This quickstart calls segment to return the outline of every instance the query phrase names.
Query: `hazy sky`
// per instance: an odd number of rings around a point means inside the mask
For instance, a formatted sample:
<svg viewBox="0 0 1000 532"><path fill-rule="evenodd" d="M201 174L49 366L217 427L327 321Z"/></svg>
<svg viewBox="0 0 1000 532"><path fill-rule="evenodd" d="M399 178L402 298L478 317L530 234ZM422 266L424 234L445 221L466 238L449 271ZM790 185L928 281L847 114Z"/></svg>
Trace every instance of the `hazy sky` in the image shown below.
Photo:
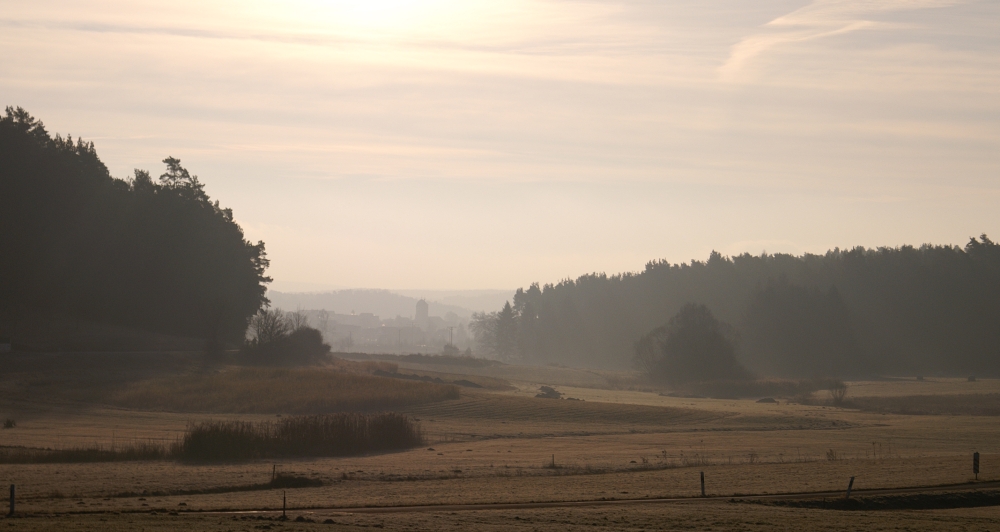
<svg viewBox="0 0 1000 532"><path fill-rule="evenodd" d="M164 156L175 156L206 184L208 194L234 210L249 239L266 241L275 290L333 287L434 288L510 288L602 271L635 271L655 257L677 262L706 258L709 252L822 252L829 248L930 242L960 244L982 231L1000 238L1000 2L916 0L782 1L778 0L593 2L517 0L357 1L0 1L0 104L23 106L55 132L91 139L114 176L127 177L135 167L160 173Z"/></svg>

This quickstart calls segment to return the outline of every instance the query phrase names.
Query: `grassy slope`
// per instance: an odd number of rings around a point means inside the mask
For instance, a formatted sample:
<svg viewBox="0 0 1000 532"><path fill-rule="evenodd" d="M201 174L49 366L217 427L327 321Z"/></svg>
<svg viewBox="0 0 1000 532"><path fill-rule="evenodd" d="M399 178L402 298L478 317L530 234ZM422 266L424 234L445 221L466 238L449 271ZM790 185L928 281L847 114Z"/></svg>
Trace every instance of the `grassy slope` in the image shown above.
<svg viewBox="0 0 1000 532"><path fill-rule="evenodd" d="M395 371L395 365L389 363L337 361L329 368L260 368L225 366L209 363L197 354L174 354L116 353L112 354L18 354L6 359L0 374L0 418L4 413L4 403L34 404L105 405L154 411L230 413L246 414L253 413L317 413L383 410L458 398L459 392L456 386L372 376L374 370Z"/></svg>
<svg viewBox="0 0 1000 532"><path fill-rule="evenodd" d="M217 373L161 377L134 383L110 396L110 404L132 408L189 412L251 413L316 413L363 410L382 410L459 398L458 388L453 386L401 380L315 368L282 369L266 368L232 368Z"/></svg>

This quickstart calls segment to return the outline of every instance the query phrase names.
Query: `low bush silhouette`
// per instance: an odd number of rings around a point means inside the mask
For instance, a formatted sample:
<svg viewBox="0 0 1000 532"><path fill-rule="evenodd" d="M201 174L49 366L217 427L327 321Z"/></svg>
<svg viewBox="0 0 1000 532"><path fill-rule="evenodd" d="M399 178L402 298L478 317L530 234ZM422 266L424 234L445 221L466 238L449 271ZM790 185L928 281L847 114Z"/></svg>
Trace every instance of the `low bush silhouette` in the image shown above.
<svg viewBox="0 0 1000 532"><path fill-rule="evenodd" d="M263 309L250 319L249 329L251 336L239 354L240 362L253 365L291 366L296 365L312 365L330 361L330 346L323 342L322 332L309 326L304 315L298 312L286 313L278 309Z"/></svg>

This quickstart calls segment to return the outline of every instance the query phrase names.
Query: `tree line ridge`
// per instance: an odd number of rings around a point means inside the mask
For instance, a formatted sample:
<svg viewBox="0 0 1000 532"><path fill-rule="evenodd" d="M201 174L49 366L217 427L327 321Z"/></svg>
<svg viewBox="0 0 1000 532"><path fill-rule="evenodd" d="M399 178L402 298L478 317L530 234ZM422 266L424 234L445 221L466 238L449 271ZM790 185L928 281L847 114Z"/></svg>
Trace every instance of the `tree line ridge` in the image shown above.
<svg viewBox="0 0 1000 532"><path fill-rule="evenodd" d="M845 377L890 373L1000 374L1000 247L984 234L963 246L939 245L836 249L821 255L748 254L726 257L715 251L704 261L676 264L661 260L649 261L643 271L611 275L596 273L552 284L534 284L517 290L512 302L497 312L476 314L472 326L485 350L497 358L535 363L567 363L612 368L633 367L644 338L676 316L686 304L702 305L725 325L736 351L736 359L759 375L790 377L836 376Z"/></svg>

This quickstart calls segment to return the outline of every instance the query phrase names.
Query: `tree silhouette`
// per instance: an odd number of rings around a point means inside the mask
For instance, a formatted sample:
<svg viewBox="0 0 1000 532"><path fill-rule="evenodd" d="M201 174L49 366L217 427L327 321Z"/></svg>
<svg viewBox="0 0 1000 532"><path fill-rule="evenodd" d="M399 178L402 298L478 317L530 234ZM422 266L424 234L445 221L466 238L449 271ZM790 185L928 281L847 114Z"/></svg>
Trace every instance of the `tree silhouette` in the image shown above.
<svg viewBox="0 0 1000 532"><path fill-rule="evenodd" d="M517 315L508 300L500 312L486 313L474 313L470 322L470 328L474 335L477 344L482 352L487 355L505 361L512 361L517 357L518 337Z"/></svg>
<svg viewBox="0 0 1000 532"><path fill-rule="evenodd" d="M267 260L263 243L248 243L230 211L209 200L202 184L173 157L165 158L166 172L155 183L147 171L137 169L130 181L112 178L91 143L49 135L42 124L24 110L8 107L0 122L0 197L8 200L0 213L0 333L7 334L21 323L38 323L63 318L81 319L143 330L201 338L213 345L242 343L248 320L266 303L265 293Z"/></svg>
<svg viewBox="0 0 1000 532"><path fill-rule="evenodd" d="M645 335L636 342L634 359L636 366L654 380L676 385L691 382L748 378L749 374L736 359L736 333L732 327L717 320L706 306L688 303L664 325Z"/></svg>

